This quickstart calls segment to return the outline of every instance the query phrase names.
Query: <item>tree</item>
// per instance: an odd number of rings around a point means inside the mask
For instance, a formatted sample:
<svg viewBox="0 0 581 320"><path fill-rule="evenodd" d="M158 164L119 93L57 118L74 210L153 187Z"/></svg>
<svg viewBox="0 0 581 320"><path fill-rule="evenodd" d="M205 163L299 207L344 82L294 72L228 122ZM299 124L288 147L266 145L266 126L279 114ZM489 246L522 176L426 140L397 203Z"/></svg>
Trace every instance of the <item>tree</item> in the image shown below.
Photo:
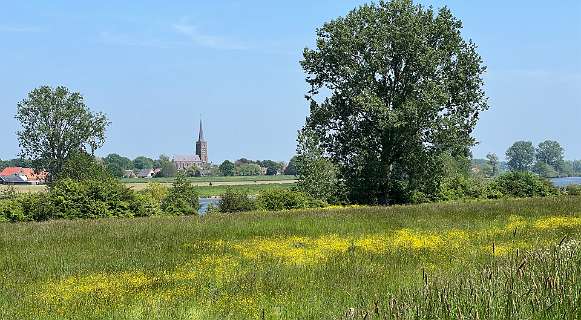
<svg viewBox="0 0 581 320"><path fill-rule="evenodd" d="M448 154L456 158L469 156L469 148L476 143L471 135L480 113L488 108L483 88L482 74L485 70L475 44L462 38L460 21L445 7L436 11L413 4L411 0L395 0L360 6L347 15L327 23L317 30L316 49L305 49L301 64L307 75L306 80L311 87L306 96L310 104L310 113L305 126L316 132L317 142L339 170L340 179L345 182L351 200L357 202L386 204L410 201L410 196L419 192L435 197L444 174L441 169L441 155Z"/></svg>
<svg viewBox="0 0 581 320"><path fill-rule="evenodd" d="M296 166L298 178L298 189L314 198L330 202L335 202L342 198L342 190L337 175L337 169L330 160L324 157L323 151L318 142L319 140L315 135L315 133L307 129L304 129L299 132L296 161Z"/></svg>
<svg viewBox="0 0 581 320"><path fill-rule="evenodd" d="M257 164L251 163L247 163L245 164L241 164L236 168L237 172L238 175L243 176L256 176L261 174L261 167Z"/></svg>
<svg viewBox="0 0 581 320"><path fill-rule="evenodd" d="M103 157L103 162L108 171L114 176L119 178L124 176L124 171L133 169L133 162L129 158L123 157L117 154L110 154L104 158Z"/></svg>
<svg viewBox="0 0 581 320"><path fill-rule="evenodd" d="M287 166L284 171L284 174L287 175L297 175L297 167L296 169L297 156L293 156L290 160Z"/></svg>
<svg viewBox="0 0 581 320"><path fill-rule="evenodd" d="M21 149L21 157L32 159L34 167L39 170L44 169L50 173L49 180L58 175L64 164L73 152L88 152L92 155L95 150L101 147L105 140L105 131L109 123L105 115L101 113L92 113L84 102L83 96L79 93L70 91L66 88L61 86L54 88L43 86L30 92L27 98L18 103L16 118L22 124L22 129L17 133Z"/></svg>
<svg viewBox="0 0 581 320"><path fill-rule="evenodd" d="M184 175L180 173L177 176L173 184L173 186L169 191L167 195L162 201L161 208L164 212L172 214L184 214L197 215L200 206L199 201L199 195L196 188L188 181Z"/></svg>
<svg viewBox="0 0 581 320"><path fill-rule="evenodd" d="M229 160L225 160L219 167L219 169L220 173L224 176L234 176L236 171L236 167L235 167L234 163L230 162Z"/></svg>
<svg viewBox="0 0 581 320"><path fill-rule="evenodd" d="M274 161L272 160L265 160L260 162L260 166L267 168L266 175L275 175L281 172L284 165L283 163Z"/></svg>
<svg viewBox="0 0 581 320"><path fill-rule="evenodd" d="M152 169L154 166L154 160L144 156L139 156L133 160L133 164L134 168L139 170L146 169Z"/></svg>
<svg viewBox="0 0 581 320"><path fill-rule="evenodd" d="M535 149L531 141L517 141L506 151L507 163L509 170L514 171L530 171L532 167L535 157Z"/></svg>
<svg viewBox="0 0 581 320"><path fill-rule="evenodd" d="M161 169L159 173L158 174L159 177L175 177L177 174L177 169L174 163L168 157L164 155L160 155L159 161L160 169Z"/></svg>
<svg viewBox="0 0 581 320"><path fill-rule="evenodd" d="M488 159L488 163L491 167L492 169L491 176L497 176L499 172L499 161L498 156L494 153L490 153L485 157Z"/></svg>
<svg viewBox="0 0 581 320"><path fill-rule="evenodd" d="M547 140L539 144L536 150L536 158L537 162L542 162L552 167L559 172L561 172L563 168L564 160L563 155L564 151L560 144L557 141Z"/></svg>
<svg viewBox="0 0 581 320"><path fill-rule="evenodd" d="M545 178L554 178L559 176L559 174L555 168L547 163L538 161L533 167L532 171Z"/></svg>
<svg viewBox="0 0 581 320"><path fill-rule="evenodd" d="M55 180L70 179L81 182L93 180L109 180L113 178L110 171L92 155L82 151L80 152L74 152L69 156Z"/></svg>

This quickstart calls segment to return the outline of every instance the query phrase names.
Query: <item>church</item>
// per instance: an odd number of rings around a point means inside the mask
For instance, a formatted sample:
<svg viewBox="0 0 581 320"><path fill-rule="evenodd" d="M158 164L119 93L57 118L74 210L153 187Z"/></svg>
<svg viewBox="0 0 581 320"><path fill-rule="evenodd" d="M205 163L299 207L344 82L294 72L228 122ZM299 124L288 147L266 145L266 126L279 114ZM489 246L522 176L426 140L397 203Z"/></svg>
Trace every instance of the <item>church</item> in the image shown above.
<svg viewBox="0 0 581 320"><path fill-rule="evenodd" d="M201 119L200 121L198 139L196 143L195 151L195 155L178 155L174 156L173 162L177 170L187 170L193 167L200 167L208 163L208 155L207 142L204 138L203 128Z"/></svg>

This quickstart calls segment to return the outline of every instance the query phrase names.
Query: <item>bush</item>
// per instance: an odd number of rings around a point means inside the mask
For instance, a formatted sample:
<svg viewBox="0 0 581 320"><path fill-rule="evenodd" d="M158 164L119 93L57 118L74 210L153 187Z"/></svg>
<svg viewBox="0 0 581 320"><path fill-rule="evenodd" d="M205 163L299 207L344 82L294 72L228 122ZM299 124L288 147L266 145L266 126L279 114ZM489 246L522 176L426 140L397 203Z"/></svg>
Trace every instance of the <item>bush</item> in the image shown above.
<svg viewBox="0 0 581 320"><path fill-rule="evenodd" d="M530 197L555 195L559 194L559 190L549 181L534 174L529 172L509 172L497 177L492 183L492 187L498 192L499 192L505 196L512 197Z"/></svg>
<svg viewBox="0 0 581 320"><path fill-rule="evenodd" d="M260 192L256 200L258 208L261 209L271 211L276 211L288 209L301 209L310 207L310 198L303 192L284 189L269 189Z"/></svg>
<svg viewBox="0 0 581 320"><path fill-rule="evenodd" d="M581 185L569 185L564 188L564 192L568 195L578 196L581 195Z"/></svg>
<svg viewBox="0 0 581 320"><path fill-rule="evenodd" d="M172 214L180 214L193 215L197 214L200 206L198 193L196 189L186 178L183 174L179 174L174 181L173 186L169 191L166 197L161 201L161 208L165 213Z"/></svg>
<svg viewBox="0 0 581 320"><path fill-rule="evenodd" d="M451 200L472 199L487 198L486 186L483 180L462 175L459 175L445 179L440 186L438 194L438 200L447 201Z"/></svg>
<svg viewBox="0 0 581 320"><path fill-rule="evenodd" d="M257 209L256 201L252 199L249 195L247 191L236 191L231 188L227 188L226 192L223 194L221 196L218 207L220 212L225 213L239 212L246 211L251 211Z"/></svg>

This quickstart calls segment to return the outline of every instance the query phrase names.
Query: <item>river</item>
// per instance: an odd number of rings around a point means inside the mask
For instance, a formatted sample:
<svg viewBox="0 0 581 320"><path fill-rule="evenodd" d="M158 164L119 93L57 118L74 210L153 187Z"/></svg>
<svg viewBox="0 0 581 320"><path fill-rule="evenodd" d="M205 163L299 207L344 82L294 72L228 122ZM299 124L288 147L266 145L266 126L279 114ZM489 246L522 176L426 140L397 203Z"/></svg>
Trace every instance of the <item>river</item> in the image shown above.
<svg viewBox="0 0 581 320"><path fill-rule="evenodd" d="M550 179L553 184L558 187L563 187L571 185L581 185L581 177L564 177L562 178L556 178Z"/></svg>

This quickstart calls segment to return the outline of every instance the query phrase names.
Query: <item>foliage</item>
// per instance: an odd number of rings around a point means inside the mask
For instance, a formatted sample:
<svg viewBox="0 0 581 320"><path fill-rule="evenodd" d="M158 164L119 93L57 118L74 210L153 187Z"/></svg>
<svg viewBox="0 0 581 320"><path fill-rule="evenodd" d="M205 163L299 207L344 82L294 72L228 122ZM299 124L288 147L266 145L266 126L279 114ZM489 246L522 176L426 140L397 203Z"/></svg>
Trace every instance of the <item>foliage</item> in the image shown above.
<svg viewBox="0 0 581 320"><path fill-rule="evenodd" d="M436 12L407 0L396 0L364 5L352 11L347 15L324 24L317 32L317 49L305 49L301 64L307 75L307 81L311 87L307 97L310 104L310 115L305 126L317 132L318 143L339 170L340 179L346 184L349 199L354 202L388 204L409 201L409 195L416 191L434 196L443 177L440 155L467 156L470 148L475 142L471 135L480 113L488 108L483 88L482 74L485 70L475 44L462 38L461 33L462 23L445 7Z"/></svg>
<svg viewBox="0 0 581 320"><path fill-rule="evenodd" d="M284 171L284 174L287 175L292 175L296 176L297 174L297 156L293 156L290 160L287 166Z"/></svg>
<svg viewBox="0 0 581 320"><path fill-rule="evenodd" d="M154 160L144 156L139 156L132 161L133 163L133 167L138 170L147 169L152 169L154 166Z"/></svg>
<svg viewBox="0 0 581 320"><path fill-rule="evenodd" d="M124 170L132 170L134 167L133 162L129 158L123 157L117 154L110 154L103 159L103 163L109 172L114 176L120 178L124 176Z"/></svg>
<svg viewBox="0 0 581 320"><path fill-rule="evenodd" d="M558 142L550 140L546 140L539 144L536 150L536 159L538 163L544 163L550 166L559 172L562 171L563 163L564 161L563 156L564 150Z"/></svg>
<svg viewBox="0 0 581 320"><path fill-rule="evenodd" d="M178 174L177 169L174 163L168 157L164 155L160 155L159 162L160 169L161 169L157 176L158 177L163 177L167 178L170 177L174 177Z"/></svg>
<svg viewBox="0 0 581 320"><path fill-rule="evenodd" d="M485 182L479 179L463 175L457 175L457 176L446 178L440 186L437 200L441 201L460 200L473 199L488 198L486 185Z"/></svg>
<svg viewBox="0 0 581 320"><path fill-rule="evenodd" d="M507 164L511 171L527 171L531 170L535 157L535 149L531 141L516 141L506 152L506 156L508 161Z"/></svg>
<svg viewBox="0 0 581 320"><path fill-rule="evenodd" d="M264 161L260 161L259 165L262 167L267 168L266 173L266 175L276 175L283 172L282 171L283 167L284 167L284 163L278 162L271 160L262 160Z"/></svg>
<svg viewBox="0 0 581 320"><path fill-rule="evenodd" d="M298 189L312 197L320 200L333 203L343 199L342 194L342 189L337 174L337 170L330 160L323 156L323 151L318 144L314 132L304 129L299 133L297 151L296 164L296 168L299 180L297 184Z"/></svg>
<svg viewBox="0 0 581 320"><path fill-rule="evenodd" d="M494 179L494 187L505 196L512 197L532 197L557 195L560 191L555 187L549 181L530 172L518 171L506 173Z"/></svg>
<svg viewBox="0 0 581 320"><path fill-rule="evenodd" d="M21 124L22 129L17 133L21 149L21 156L32 159L35 169L46 169L52 178L58 176L64 164L71 154L80 150L92 153L104 144L105 136L105 129L109 123L102 113L92 113L84 103L82 95L76 92L71 92L66 88L61 86L54 88L43 86L30 92L27 98L18 103L16 118Z"/></svg>
<svg viewBox="0 0 581 320"><path fill-rule="evenodd" d="M17 167L32 168L33 164L31 160L19 158L15 158L17 159L5 160L0 160L0 170L2 170L7 167Z"/></svg>
<svg viewBox="0 0 581 320"><path fill-rule="evenodd" d="M251 211L257 208L255 200L251 198L247 190L236 190L232 188L227 188L226 192L220 196L220 199L218 207L220 212L225 213L241 212L246 211Z"/></svg>
<svg viewBox="0 0 581 320"><path fill-rule="evenodd" d="M570 186L566 186L564 189L565 194L573 196L581 196L581 185L568 185Z"/></svg>
<svg viewBox="0 0 581 320"><path fill-rule="evenodd" d="M554 178L559 176L559 172L556 171L554 167L544 162L537 161L534 165L532 171L545 178Z"/></svg>
<svg viewBox="0 0 581 320"><path fill-rule="evenodd" d="M495 153L488 153L486 157L491 168L490 176L493 177L497 176L499 174L500 170L500 163L498 157Z"/></svg>
<svg viewBox="0 0 581 320"><path fill-rule="evenodd" d="M110 171L107 170L104 165L97 160L94 156L82 151L73 152L65 162L60 172L56 177L56 180L68 178L77 181L108 179L112 178Z"/></svg>
<svg viewBox="0 0 581 320"><path fill-rule="evenodd" d="M244 176L254 176L261 175L261 168L258 164L250 163L242 163L236 167L236 171L237 175Z"/></svg>
<svg viewBox="0 0 581 320"><path fill-rule="evenodd" d="M301 209L313 207L321 207L325 206L325 203L321 201L316 201L303 192L289 189L267 189L260 192L256 198L256 202L259 209L270 211L275 211L295 209Z"/></svg>
<svg viewBox="0 0 581 320"><path fill-rule="evenodd" d="M178 174L166 197L162 201L161 208L165 213L174 214L196 215L200 206L198 193L196 189L182 174Z"/></svg>
<svg viewBox="0 0 581 320"><path fill-rule="evenodd" d="M224 176L234 176L236 172L235 164L229 161L230 160L225 160L219 167L220 173Z"/></svg>

